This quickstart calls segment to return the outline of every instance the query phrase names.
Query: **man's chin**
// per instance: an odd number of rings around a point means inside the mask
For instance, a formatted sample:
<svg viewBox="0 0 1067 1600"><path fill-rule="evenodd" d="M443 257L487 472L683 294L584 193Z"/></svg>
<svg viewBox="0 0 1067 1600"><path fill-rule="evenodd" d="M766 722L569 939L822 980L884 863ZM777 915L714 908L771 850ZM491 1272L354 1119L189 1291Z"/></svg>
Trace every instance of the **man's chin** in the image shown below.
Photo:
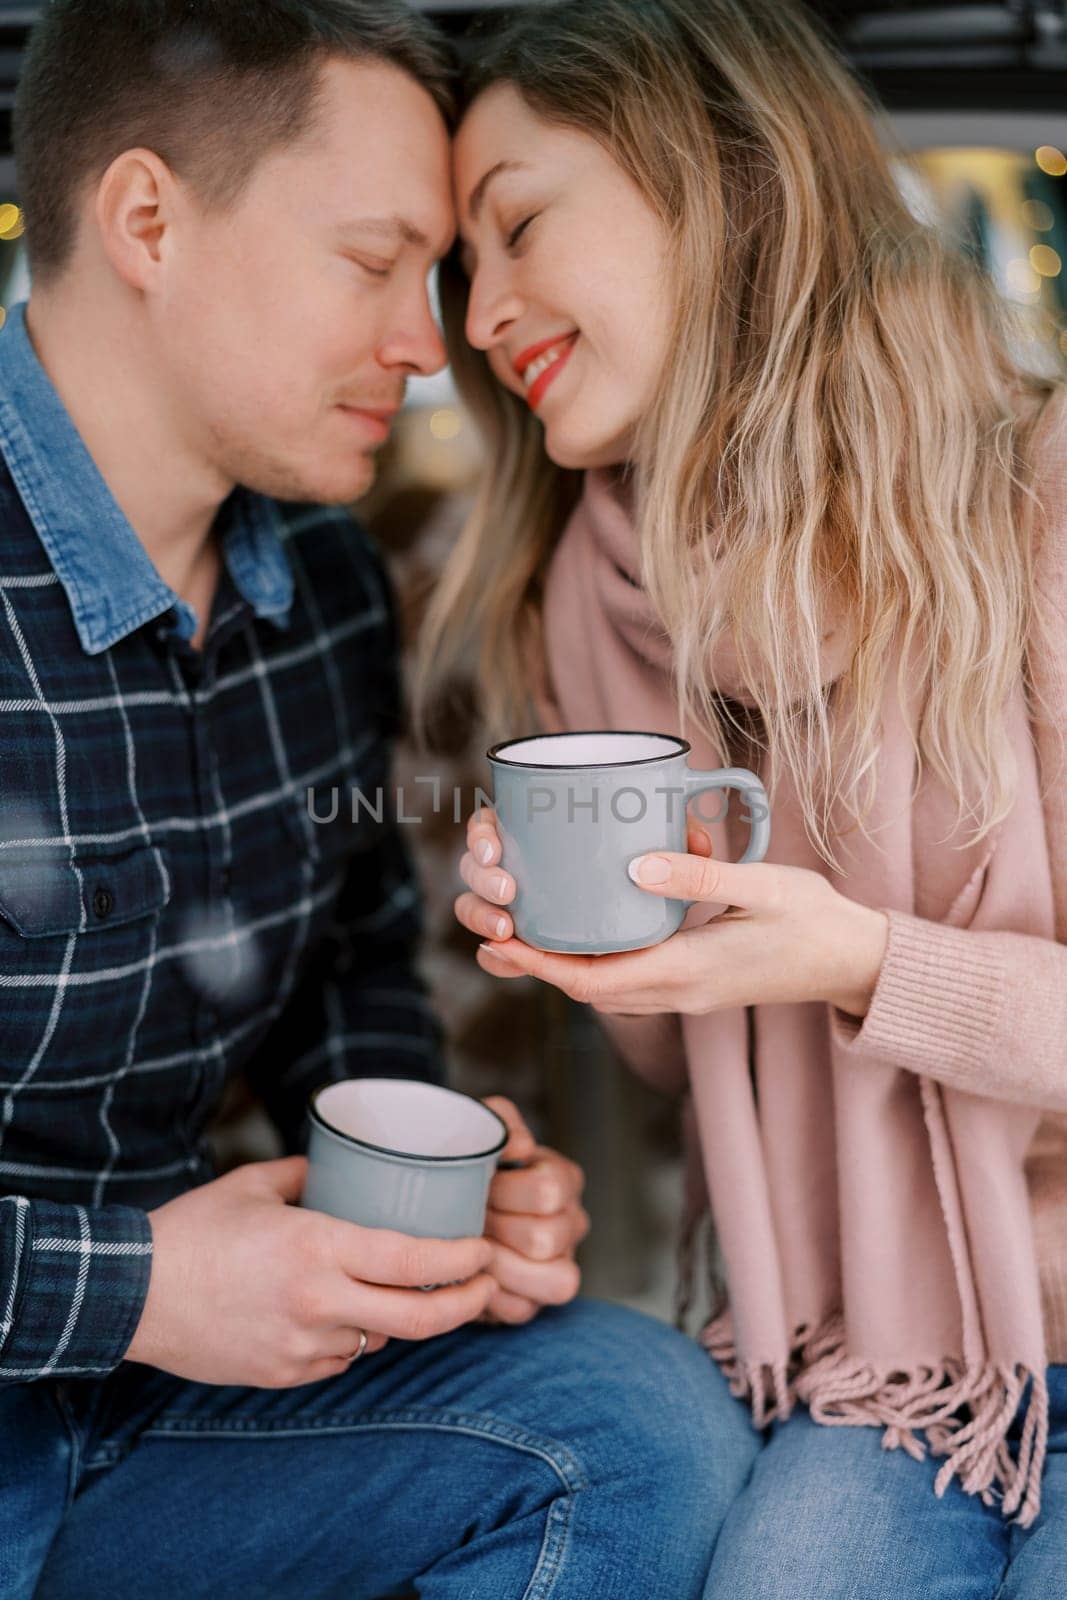
<svg viewBox="0 0 1067 1600"><path fill-rule="evenodd" d="M248 488L283 502L328 505L346 505L362 497L372 487L376 474L376 462L369 456L360 456L336 466L317 469L271 470L255 474L257 481L251 481L247 475L240 480Z"/></svg>
<svg viewBox="0 0 1067 1600"><path fill-rule="evenodd" d="M368 492L373 485L376 477L376 463L370 458L363 458L359 464L359 472L354 471L349 467L344 472L328 478L324 476L323 480L317 489L305 495L305 499L324 505L344 505L356 500Z"/></svg>

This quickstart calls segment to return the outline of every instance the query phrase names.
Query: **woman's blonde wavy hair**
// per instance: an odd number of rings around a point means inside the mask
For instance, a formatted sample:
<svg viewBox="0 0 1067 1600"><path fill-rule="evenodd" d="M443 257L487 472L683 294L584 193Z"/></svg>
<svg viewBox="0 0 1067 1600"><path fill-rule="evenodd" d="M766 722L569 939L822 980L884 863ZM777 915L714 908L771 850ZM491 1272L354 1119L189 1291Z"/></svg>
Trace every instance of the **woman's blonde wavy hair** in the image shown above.
<svg viewBox="0 0 1067 1600"><path fill-rule="evenodd" d="M881 696L893 641L902 642L900 685L923 709L910 730L918 764L938 774L977 841L1009 812L1015 775L1003 714L1035 624L1030 440L1055 383L1026 372L1012 354L1007 314L987 276L906 206L892 168L889 129L813 22L786 0L569 0L526 9L478 48L467 103L495 83L511 83L538 117L592 135L635 181L669 234L675 295L672 354L637 440L632 463L643 585L673 645L680 725L692 717L725 762L741 722L710 679L709 656L726 629L734 641L771 792L783 766L791 774L814 846L834 866L830 807L840 800L862 829L872 800ZM489 470L425 618L414 682L417 726L425 733L432 689L475 646L490 732L519 732L532 711L530 680L546 567L580 489L580 477L547 459L537 418L497 382L462 334L468 286L453 259L441 275L446 332L460 390L487 437ZM821 683L819 647L831 594L855 625L856 651L835 693L834 718Z"/></svg>

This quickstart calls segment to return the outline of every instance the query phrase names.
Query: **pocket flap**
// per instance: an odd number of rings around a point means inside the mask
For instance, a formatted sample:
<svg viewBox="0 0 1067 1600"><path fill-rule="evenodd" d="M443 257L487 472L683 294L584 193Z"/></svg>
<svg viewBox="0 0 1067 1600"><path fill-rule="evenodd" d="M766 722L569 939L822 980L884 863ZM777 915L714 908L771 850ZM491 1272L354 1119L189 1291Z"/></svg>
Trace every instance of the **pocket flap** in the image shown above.
<svg viewBox="0 0 1067 1600"><path fill-rule="evenodd" d="M47 857L8 859L0 851L0 914L25 938L100 932L158 912L168 899L166 874L161 852L150 846L141 846L120 856L79 858L75 865L67 858Z"/></svg>

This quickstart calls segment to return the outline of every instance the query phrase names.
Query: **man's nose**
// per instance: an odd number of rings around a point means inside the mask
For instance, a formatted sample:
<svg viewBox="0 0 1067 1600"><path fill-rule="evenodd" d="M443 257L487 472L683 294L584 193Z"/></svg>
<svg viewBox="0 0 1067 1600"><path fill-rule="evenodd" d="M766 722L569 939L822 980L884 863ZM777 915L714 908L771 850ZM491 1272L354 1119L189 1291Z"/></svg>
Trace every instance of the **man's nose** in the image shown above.
<svg viewBox="0 0 1067 1600"><path fill-rule="evenodd" d="M408 320L405 329L395 332L381 345L378 357L380 364L390 368L399 366L414 374L428 376L441 370L447 363L447 352L441 332L427 304Z"/></svg>

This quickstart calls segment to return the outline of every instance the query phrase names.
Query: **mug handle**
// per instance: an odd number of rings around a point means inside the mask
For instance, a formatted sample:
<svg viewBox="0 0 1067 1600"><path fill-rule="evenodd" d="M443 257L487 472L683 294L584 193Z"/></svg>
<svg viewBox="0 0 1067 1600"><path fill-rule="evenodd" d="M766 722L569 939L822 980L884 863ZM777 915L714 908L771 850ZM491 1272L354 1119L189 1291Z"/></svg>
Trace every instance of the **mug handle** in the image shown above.
<svg viewBox="0 0 1067 1600"><path fill-rule="evenodd" d="M746 768L726 768L708 772L693 771L687 768L685 772L685 797L686 805L699 794L712 790L735 789L747 797L750 809L750 838L748 846L738 864L745 864L763 861L770 844L770 810L765 789L757 776Z"/></svg>

